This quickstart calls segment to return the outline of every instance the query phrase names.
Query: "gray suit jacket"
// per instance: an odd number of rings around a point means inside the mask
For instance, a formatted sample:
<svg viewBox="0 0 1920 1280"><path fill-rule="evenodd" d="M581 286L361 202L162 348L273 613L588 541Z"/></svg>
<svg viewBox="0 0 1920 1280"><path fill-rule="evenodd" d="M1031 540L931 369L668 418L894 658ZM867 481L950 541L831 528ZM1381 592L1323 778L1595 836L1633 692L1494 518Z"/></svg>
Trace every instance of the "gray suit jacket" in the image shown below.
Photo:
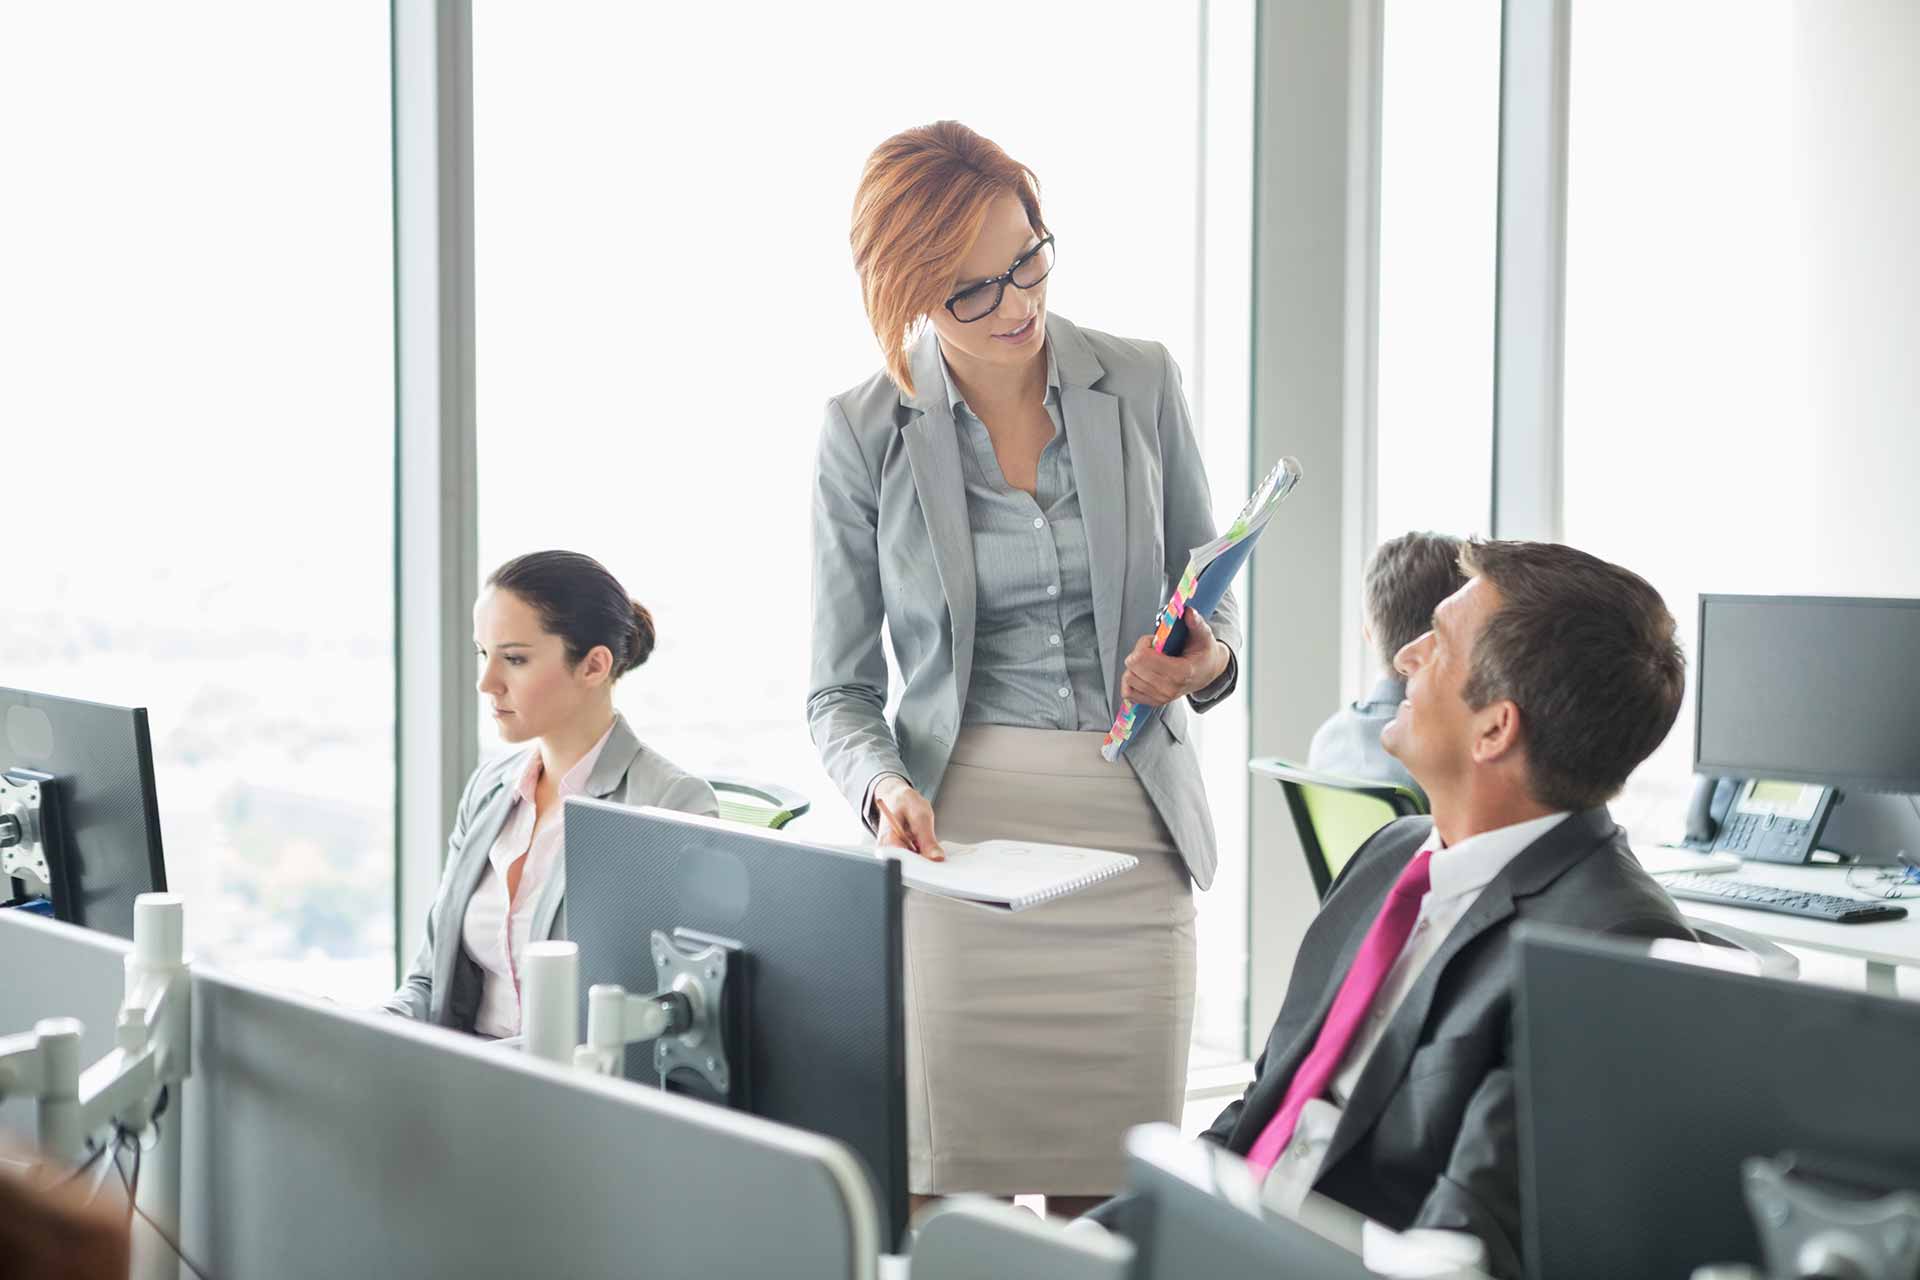
<svg viewBox="0 0 1920 1280"><path fill-rule="evenodd" d="M490 851L512 807L515 785L537 745L479 766L470 780L457 810L441 883L428 915L426 936L412 968L384 1007L390 1012L466 1031L473 1029L483 985L483 973L462 945L462 928L467 907L488 866ZM588 780L584 794L631 805L647 805L718 817L717 799L708 783L683 771L640 742L623 716L616 713L614 726ZM534 941L566 938L565 857L558 861L535 902L529 937Z"/></svg>
<svg viewBox="0 0 1920 1280"><path fill-rule="evenodd" d="M929 331L912 354L916 395L904 396L883 372L829 402L818 448L813 505L813 641L808 713L810 732L828 773L857 812L878 774L900 772L931 800L937 795L968 696L977 605L972 539L955 425L946 397L937 341ZM1110 706L1116 708L1125 655L1152 624L1192 550L1216 536L1206 477L1175 367L1164 347L1085 330L1052 313L1046 327L1060 379L1063 414L1090 552L1095 625ZM1125 753L1202 888L1210 884L1217 860L1215 836L1184 706L1166 707ZM1241 642L1238 605L1229 593L1210 620L1216 636L1237 652ZM889 677L881 639L884 622L905 685L891 725L885 713ZM1190 698L1198 711L1232 692L1233 672L1203 702Z"/></svg>
<svg viewBox="0 0 1920 1280"><path fill-rule="evenodd" d="M1513 926L1524 919L1625 936L1692 938L1673 903L1635 861L1626 838L1604 807L1572 814L1521 853L1488 884L1415 982L1393 1017L1362 1073L1330 1143L1314 1189L1398 1231L1418 1227L1472 1232L1486 1243L1495 1275L1520 1275L1519 1180L1513 1061ZM1299 949L1286 997L1251 1086L1201 1136L1244 1156L1278 1110L1296 1070L1312 1047L1363 939L1397 877L1431 831L1431 818L1413 816L1390 824L1365 843L1336 881Z"/></svg>
<svg viewBox="0 0 1920 1280"><path fill-rule="evenodd" d="M1381 679L1365 700L1351 704L1324 721L1311 740L1307 763L1309 769L1356 778L1385 781L1408 787L1424 799L1426 794L1401 762L1388 753L1380 741L1381 730L1395 718L1399 702L1405 697L1405 681L1390 675Z"/></svg>

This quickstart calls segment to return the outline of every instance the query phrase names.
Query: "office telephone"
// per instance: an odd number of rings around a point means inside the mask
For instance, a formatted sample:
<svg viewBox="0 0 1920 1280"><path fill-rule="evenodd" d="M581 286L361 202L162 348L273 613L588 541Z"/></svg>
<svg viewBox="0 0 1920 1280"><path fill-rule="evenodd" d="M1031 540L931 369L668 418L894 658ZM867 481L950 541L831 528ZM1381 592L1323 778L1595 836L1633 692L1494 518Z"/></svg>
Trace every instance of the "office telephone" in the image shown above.
<svg viewBox="0 0 1920 1280"><path fill-rule="evenodd" d="M1703 851L1733 853L1743 859L1796 864L1809 862L1833 807L1842 798L1835 788L1795 782L1696 775L1683 846Z"/></svg>

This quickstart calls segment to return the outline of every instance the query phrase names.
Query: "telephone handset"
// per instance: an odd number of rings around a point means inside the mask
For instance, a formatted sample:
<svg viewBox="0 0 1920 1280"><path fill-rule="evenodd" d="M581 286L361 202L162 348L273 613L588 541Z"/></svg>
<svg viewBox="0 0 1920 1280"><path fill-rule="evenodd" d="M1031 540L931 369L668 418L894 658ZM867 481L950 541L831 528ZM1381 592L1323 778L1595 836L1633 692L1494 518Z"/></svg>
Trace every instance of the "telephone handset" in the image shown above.
<svg viewBox="0 0 1920 1280"><path fill-rule="evenodd" d="M1798 864L1808 862L1840 793L1833 788L1796 782L1696 775L1683 845L1708 852L1732 852L1743 859Z"/></svg>

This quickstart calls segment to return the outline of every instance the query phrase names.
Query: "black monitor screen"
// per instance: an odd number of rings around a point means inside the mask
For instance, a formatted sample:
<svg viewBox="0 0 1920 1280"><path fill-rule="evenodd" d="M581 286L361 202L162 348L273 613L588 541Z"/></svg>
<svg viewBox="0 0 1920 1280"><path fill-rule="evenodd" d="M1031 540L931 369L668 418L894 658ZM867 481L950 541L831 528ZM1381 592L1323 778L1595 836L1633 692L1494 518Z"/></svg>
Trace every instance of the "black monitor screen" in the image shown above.
<svg viewBox="0 0 1920 1280"><path fill-rule="evenodd" d="M1695 772L1786 779L1867 790L1920 792L1920 604L1920 600L1702 595L1697 670Z"/></svg>

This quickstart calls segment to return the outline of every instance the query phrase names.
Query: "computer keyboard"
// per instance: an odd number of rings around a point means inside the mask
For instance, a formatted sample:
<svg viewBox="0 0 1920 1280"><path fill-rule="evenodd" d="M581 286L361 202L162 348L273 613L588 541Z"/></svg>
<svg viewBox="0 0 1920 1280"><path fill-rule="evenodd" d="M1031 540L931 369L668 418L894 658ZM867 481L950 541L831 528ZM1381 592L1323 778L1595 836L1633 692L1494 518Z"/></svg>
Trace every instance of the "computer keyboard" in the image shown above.
<svg viewBox="0 0 1920 1280"><path fill-rule="evenodd" d="M1866 901L1835 895L1808 892L1737 880L1726 874L1705 875L1686 873L1660 877L1660 882L1672 898L1775 912L1838 923L1858 923L1906 917L1907 908L1889 903Z"/></svg>

